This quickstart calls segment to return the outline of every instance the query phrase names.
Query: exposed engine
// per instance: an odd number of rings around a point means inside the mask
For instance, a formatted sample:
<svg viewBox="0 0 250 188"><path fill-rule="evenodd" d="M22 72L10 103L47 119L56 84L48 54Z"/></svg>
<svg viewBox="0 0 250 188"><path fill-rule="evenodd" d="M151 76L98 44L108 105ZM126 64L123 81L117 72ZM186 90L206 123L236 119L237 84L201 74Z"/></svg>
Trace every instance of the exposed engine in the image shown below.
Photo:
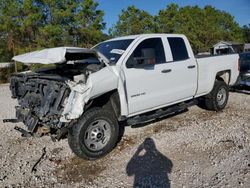
<svg viewBox="0 0 250 188"><path fill-rule="evenodd" d="M16 115L17 119L23 122L27 127L30 132L34 133L39 126L45 126L56 129L60 128L65 125L59 121L64 108L65 104L70 93L70 89L66 82L70 80L77 82L85 82L90 74L99 70L104 66L100 64L78 64L68 64L58 65L54 68L42 69L36 72L32 73L23 73L15 74L11 79L10 88L12 93L12 97L18 99L19 106L16 107Z"/></svg>

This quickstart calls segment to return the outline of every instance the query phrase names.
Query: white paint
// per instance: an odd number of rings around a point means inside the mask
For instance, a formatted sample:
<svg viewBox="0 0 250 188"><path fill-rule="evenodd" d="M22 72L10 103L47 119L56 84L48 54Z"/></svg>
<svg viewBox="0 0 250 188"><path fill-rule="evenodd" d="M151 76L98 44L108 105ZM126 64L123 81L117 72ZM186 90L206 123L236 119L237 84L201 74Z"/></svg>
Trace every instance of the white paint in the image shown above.
<svg viewBox="0 0 250 188"><path fill-rule="evenodd" d="M238 67L238 61L239 55L237 54L232 54L232 55L212 56L214 57L198 58L197 61L199 70L198 81L198 89L196 95L197 96L203 95L209 93L212 89L214 84L215 78L217 73L224 70L229 70L230 72L230 80L229 85L234 85L236 81L239 74Z"/></svg>
<svg viewBox="0 0 250 188"><path fill-rule="evenodd" d="M73 47L58 47L56 48L51 48L40 50L19 55L13 57L12 60L19 62L26 63L31 63L35 64L38 63L43 64L47 64L62 63L66 61L66 60L65 56L67 51L76 52L81 51L79 52L92 53L94 52L89 50L89 49Z"/></svg>
<svg viewBox="0 0 250 188"><path fill-rule="evenodd" d="M91 99L95 98L103 94L113 90L117 88L118 78L110 66L108 66L104 68L97 72L93 73L89 76L86 84L82 83L78 83L75 81L71 81L67 83L69 86L71 90L71 92L68 98L62 114L62 116L60 120L62 122L69 122L70 120L79 118L82 114L84 109L85 104Z"/></svg>
<svg viewBox="0 0 250 188"><path fill-rule="evenodd" d="M66 83L70 86L71 92L66 102L62 116L60 119L61 122L68 122L72 120L72 119L76 119L80 117L83 112L84 107L87 102L88 102L89 98L89 96L92 86L91 80L87 80L89 81L85 84L80 83L70 82Z"/></svg>
<svg viewBox="0 0 250 188"><path fill-rule="evenodd" d="M90 99L93 99L103 94L112 90L117 89L119 94L121 109L121 115L124 116L129 117L156 109L174 104L207 94L212 90L215 80L216 74L221 71L226 70L230 70L231 75L229 84L233 85L236 81L238 74L237 66L238 54L201 58L196 60L190 45L187 39L184 35L169 34L146 34L142 35L138 35L119 38L121 39L127 39L134 38L134 40L123 54L116 64L111 66L107 65L107 67L90 75L88 82L91 83L91 88L88 96L88 100L85 99L87 95L79 95L83 103L78 103L77 108L83 109L84 104ZM126 62L137 46L144 40L152 37L158 37L162 38L167 62L170 63L156 64L152 69L134 68L127 69ZM181 37L183 38L187 48L189 59L176 62L170 62L173 60L167 37ZM171 69L171 73L162 73L161 71L167 69ZM195 65L196 67L192 69L188 69L188 65ZM74 110L78 112L76 117L81 116L82 111ZM134 97L131 97L136 94L140 96ZM120 39L116 38L115 41Z"/></svg>
<svg viewBox="0 0 250 188"><path fill-rule="evenodd" d="M190 58L186 60L177 62L173 62L172 56L166 35L156 35L162 38L165 50L166 58L166 62L171 61L168 63L156 64L149 69L137 68L127 68L126 65L127 60L139 44L146 39L153 37L149 35L145 36L140 38L133 47L133 48L124 60L123 66L123 70L125 75L127 99L128 99L129 114L136 114L141 111L150 110L153 108L167 104L184 99L186 99L194 96L196 91L197 85L197 69L188 69L187 66L192 65L196 65L193 55L190 51L188 51ZM163 70L168 70L169 69L172 71L168 73L162 73Z"/></svg>
<svg viewBox="0 0 250 188"><path fill-rule="evenodd" d="M228 70L230 71L230 80L229 85L233 85L236 81L238 76L238 60L239 56L236 54L210 57L195 59L192 49L187 39L184 35L172 34L144 34L122 37L109 40L110 41L117 40L134 39L127 49L122 54L116 65L108 65L109 60L100 53L96 53L100 61L104 63L106 67L88 76L86 84L80 83L78 78L73 82L68 82L71 92L67 101L60 121L64 122L68 122L81 116L83 112L85 104L89 101L110 91L118 89L121 107L121 116L130 117L139 114L171 105L208 94L212 89L218 72ZM161 38L163 42L167 63L157 64L148 69L144 68L126 68L126 62L135 49L143 40L156 37ZM44 63L57 62L65 61L65 49L60 50L55 54L46 56L44 52L23 55L14 57L16 61L21 60L24 62L34 62L38 60ZM183 61L173 62L171 51L168 42L167 37L179 37L183 38L187 48L189 58ZM162 73L162 70L172 69L170 73ZM187 68L191 65L196 67L192 69ZM49 50L50 53L55 50ZM50 60L49 56L53 56ZM132 95L139 95L134 97Z"/></svg>

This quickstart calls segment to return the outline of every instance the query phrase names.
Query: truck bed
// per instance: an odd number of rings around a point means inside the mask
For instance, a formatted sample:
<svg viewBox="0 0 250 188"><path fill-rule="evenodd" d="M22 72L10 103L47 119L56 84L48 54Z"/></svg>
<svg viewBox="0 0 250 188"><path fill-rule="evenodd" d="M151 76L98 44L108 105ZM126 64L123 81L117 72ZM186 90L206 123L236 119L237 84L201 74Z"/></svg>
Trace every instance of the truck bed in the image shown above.
<svg viewBox="0 0 250 188"><path fill-rule="evenodd" d="M214 76L216 76L219 74L217 73L226 72L228 73L228 84L230 85L234 85L237 79L238 75L238 63L239 55L237 54L229 54L227 55L218 55L200 56L200 57L196 59L199 70L198 79L198 87L196 95L197 96L203 95L209 93L212 89L214 84L212 80L215 80Z"/></svg>

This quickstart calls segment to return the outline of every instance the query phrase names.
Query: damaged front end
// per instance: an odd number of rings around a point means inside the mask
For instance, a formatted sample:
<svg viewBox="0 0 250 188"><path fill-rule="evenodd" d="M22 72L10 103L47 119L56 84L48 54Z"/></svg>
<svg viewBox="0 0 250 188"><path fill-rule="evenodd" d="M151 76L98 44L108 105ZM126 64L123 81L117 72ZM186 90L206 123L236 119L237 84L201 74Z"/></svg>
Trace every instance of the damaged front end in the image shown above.
<svg viewBox="0 0 250 188"><path fill-rule="evenodd" d="M10 88L12 93L12 97L18 99L19 106L16 106L16 115L17 119L23 122L27 127L28 131L32 133L36 132L39 126L45 126L49 128L59 129L64 125L59 121L64 108L65 102L70 93L70 87L65 83L66 79L59 76L43 76L36 74L30 73L32 74L18 74L14 75L11 79Z"/></svg>
<svg viewBox="0 0 250 188"><path fill-rule="evenodd" d="M27 133L32 134L39 133L39 135L49 133L52 135L56 135L66 129L71 122L79 117L83 112L83 108L87 100L91 84L87 82L89 75L101 69L108 64L101 62L101 61L96 53L91 50L82 49L73 49L61 51L62 57L58 56L54 64L56 66L39 70L35 72L26 72L14 74L11 78L10 87L12 98L18 99L18 106L16 106L16 120L24 123L27 127ZM42 59L46 62L50 62L53 57L52 55L43 59L45 55L49 54L50 50L43 53L40 52L28 54L29 58L25 54L17 57L19 61L30 63L33 61ZM41 54L43 55L41 59Z"/></svg>

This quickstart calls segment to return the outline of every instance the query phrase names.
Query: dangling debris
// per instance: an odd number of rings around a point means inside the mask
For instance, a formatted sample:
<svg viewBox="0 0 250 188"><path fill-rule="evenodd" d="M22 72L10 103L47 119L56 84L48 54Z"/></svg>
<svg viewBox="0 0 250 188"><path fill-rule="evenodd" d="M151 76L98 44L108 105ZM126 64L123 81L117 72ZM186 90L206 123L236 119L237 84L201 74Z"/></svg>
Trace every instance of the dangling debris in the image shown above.
<svg viewBox="0 0 250 188"><path fill-rule="evenodd" d="M46 154L46 148L45 146L42 150L42 155L41 156L37 161L32 168L31 172L35 172L38 170L36 168L38 164L39 164Z"/></svg>

